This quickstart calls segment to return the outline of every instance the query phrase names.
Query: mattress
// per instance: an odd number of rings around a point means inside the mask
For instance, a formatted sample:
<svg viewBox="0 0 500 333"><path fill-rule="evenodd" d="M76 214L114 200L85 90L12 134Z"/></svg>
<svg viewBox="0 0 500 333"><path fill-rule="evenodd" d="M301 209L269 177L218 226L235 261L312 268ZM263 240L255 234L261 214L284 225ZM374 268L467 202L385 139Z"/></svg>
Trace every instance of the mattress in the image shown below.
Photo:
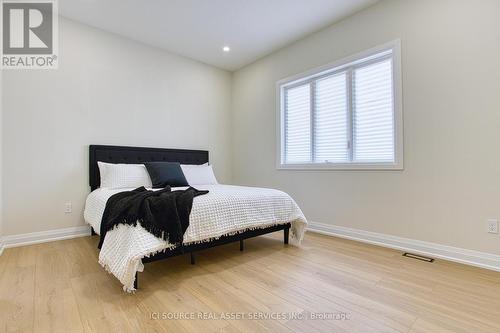
<svg viewBox="0 0 500 333"><path fill-rule="evenodd" d="M200 196L194 198L190 219L190 224L184 235L184 244L206 242L224 236L233 235L248 230L263 228L275 225L291 223L291 230L292 244L299 244L303 237L307 221L299 207L291 197L284 192L274 189L224 185L206 185L196 187L200 190L209 190L208 194ZM138 224L137 226L119 225L107 233L99 257L100 264L121 281L126 291L132 291L136 272L143 270L142 258L172 247L169 243L152 235ZM102 188L94 191L87 197L84 215L85 220L98 234L102 217L108 198L115 194L129 189L108 189Z"/></svg>

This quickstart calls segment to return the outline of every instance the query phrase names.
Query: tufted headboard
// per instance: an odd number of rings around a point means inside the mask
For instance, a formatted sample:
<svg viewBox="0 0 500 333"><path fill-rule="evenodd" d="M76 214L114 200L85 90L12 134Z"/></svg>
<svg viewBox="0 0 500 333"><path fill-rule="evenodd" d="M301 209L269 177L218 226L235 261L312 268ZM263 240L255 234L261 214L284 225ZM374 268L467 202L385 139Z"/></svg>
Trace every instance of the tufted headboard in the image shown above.
<svg viewBox="0 0 500 333"><path fill-rule="evenodd" d="M209 162L209 155L208 151L198 150L168 149L118 146L96 145L89 145L89 183L92 191L96 189L100 186L100 177L97 161L112 163L116 163L135 164L147 162L159 161L178 162L184 164L203 164Z"/></svg>

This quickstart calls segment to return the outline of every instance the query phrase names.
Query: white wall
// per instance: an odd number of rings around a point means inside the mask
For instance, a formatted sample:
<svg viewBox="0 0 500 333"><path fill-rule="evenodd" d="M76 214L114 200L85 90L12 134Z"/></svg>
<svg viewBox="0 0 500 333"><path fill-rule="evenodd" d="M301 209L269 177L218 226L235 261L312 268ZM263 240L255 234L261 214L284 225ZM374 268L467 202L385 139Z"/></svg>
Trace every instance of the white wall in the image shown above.
<svg viewBox="0 0 500 333"><path fill-rule="evenodd" d="M485 220L490 217L500 218L500 58L500 0L422 0L406 1L396 0L382 2L258 61L233 74L233 178L236 183L282 188L294 197L310 220L493 253L500 254L500 236L485 233ZM283 78L331 62L397 38L402 39L405 171L279 171L275 169L276 141L275 82Z"/></svg>
<svg viewBox="0 0 500 333"><path fill-rule="evenodd" d="M4 235L8 235L48 230L83 225L83 210L85 198L89 191L88 180L88 144L107 144L196 149L208 149L218 178L223 182L231 181L230 105L231 101L231 73L224 71L61 18L60 23L60 65L58 70L44 71L4 71L3 101L4 115L2 127L3 151ZM64 215L64 203L73 202L73 214Z"/></svg>
<svg viewBox="0 0 500 333"><path fill-rule="evenodd" d="M3 136L2 121L3 117L2 96L3 88L2 90L3 84L3 72L4 71L0 70L0 131L1 129L0 136L0 254L2 251L3 221L3 184L2 180L3 180L2 166L3 164L2 159L3 155L2 150L2 140Z"/></svg>

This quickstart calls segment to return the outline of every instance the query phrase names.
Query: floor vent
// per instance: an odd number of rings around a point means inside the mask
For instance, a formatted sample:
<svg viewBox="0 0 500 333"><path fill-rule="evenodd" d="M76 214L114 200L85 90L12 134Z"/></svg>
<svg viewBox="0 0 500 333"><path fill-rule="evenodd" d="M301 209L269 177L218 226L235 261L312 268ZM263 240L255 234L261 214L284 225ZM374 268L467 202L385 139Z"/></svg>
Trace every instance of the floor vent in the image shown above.
<svg viewBox="0 0 500 333"><path fill-rule="evenodd" d="M419 260L431 263L435 261L433 260L435 259L427 257L415 254L409 253L403 253L403 256L410 258Z"/></svg>

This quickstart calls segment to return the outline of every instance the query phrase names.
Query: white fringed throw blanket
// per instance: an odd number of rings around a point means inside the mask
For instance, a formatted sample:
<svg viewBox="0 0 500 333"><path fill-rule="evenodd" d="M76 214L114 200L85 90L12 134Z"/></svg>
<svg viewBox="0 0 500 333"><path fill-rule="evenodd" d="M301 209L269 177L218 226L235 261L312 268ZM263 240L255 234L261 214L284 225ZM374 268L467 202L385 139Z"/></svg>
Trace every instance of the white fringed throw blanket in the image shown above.
<svg viewBox="0 0 500 333"><path fill-rule="evenodd" d="M223 185L212 185L208 186L196 186L201 190L209 190L208 194L194 198L190 219L190 224L184 235L184 244L205 242L225 236L232 235L248 230L263 228L281 224L292 223L291 232L292 244L299 244L302 240L307 222L302 212L293 199L287 194L279 190L259 188ZM135 272L143 270L142 258L153 255L172 246L165 241L152 235L138 224L137 226L125 225L119 225L107 233L103 243L99 257L99 263L109 272L119 279L125 291L130 292L134 291ZM127 189L120 189L108 190L103 188L93 191L87 198L84 216L86 221L98 232L107 199L114 194Z"/></svg>

